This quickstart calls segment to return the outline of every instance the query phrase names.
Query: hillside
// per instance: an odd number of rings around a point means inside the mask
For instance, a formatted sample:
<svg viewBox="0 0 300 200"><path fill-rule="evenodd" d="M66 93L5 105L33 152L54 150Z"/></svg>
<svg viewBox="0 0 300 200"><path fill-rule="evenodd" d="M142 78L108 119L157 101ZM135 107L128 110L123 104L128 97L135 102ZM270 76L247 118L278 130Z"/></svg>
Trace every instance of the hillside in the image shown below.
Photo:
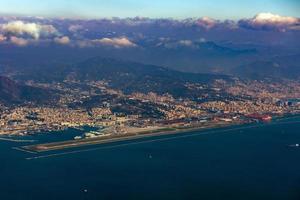
<svg viewBox="0 0 300 200"><path fill-rule="evenodd" d="M186 88L186 83L194 83L209 84L218 79L231 80L229 76L206 74L202 74L186 73L177 71L162 67L151 65L146 65L139 63L107 58L95 57L84 61L76 65L72 69L72 76L77 79L86 81L87 80L106 80L112 88L120 89L126 93L137 92L146 92L169 93L175 96L184 96L191 92Z"/></svg>
<svg viewBox="0 0 300 200"><path fill-rule="evenodd" d="M280 79L278 78L295 79L299 79L300 77L300 64L299 66L300 59L300 55L290 55L292 56L278 57L274 57L273 59L265 61L258 61L245 65L243 65L232 70L232 73L237 76L245 78L256 79L273 78Z"/></svg>
<svg viewBox="0 0 300 200"><path fill-rule="evenodd" d="M51 93L42 89L19 84L12 80L6 77L0 76L0 101L1 103L10 105L23 103L29 101L39 103L43 103L50 102L50 101L53 97Z"/></svg>
<svg viewBox="0 0 300 200"><path fill-rule="evenodd" d="M189 90L186 86L187 83L211 84L217 79L222 79L227 81L231 81L231 76L208 74L202 74L188 73L177 71L163 67L152 65L147 65L135 62L126 61L117 59L98 57L94 57L77 63L68 65L51 65L24 71L23 75L15 78L26 80L34 80L40 82L50 82L54 81L61 82L67 79L72 79L79 80L82 82L86 82L99 80L103 80L107 82L111 88L118 89L126 93L139 92L155 92L160 94L169 93L175 96L189 96L196 91Z"/></svg>

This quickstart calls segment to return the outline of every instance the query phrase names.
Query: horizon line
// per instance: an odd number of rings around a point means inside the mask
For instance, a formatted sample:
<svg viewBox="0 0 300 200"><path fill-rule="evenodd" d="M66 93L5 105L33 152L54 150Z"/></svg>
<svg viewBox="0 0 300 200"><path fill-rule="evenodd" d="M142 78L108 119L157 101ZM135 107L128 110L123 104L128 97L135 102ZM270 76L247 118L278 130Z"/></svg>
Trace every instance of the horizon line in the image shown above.
<svg viewBox="0 0 300 200"><path fill-rule="evenodd" d="M238 21L244 19L249 19L254 17L261 13L269 13L282 16L288 17L292 17L300 19L300 16L283 15L276 13L269 12L265 11L267 12L259 12L251 16L247 17L247 16L239 18L238 17L234 18L218 18L205 15L203 16L172 17L173 16L167 17L159 17L139 16L140 15L133 16L129 16L125 17L121 16L106 16L92 17L80 15L76 16L62 16L56 15L58 16L48 15L33 15L21 14L5 13L1 13L0 11L0 17L4 17L29 18L52 19L71 20L93 20L110 19L108 20L117 19L138 19L136 18L145 19L150 19L157 20L161 19L176 20L180 21L188 19L196 19L209 18L214 20L223 21L228 21L226 20L233 21Z"/></svg>

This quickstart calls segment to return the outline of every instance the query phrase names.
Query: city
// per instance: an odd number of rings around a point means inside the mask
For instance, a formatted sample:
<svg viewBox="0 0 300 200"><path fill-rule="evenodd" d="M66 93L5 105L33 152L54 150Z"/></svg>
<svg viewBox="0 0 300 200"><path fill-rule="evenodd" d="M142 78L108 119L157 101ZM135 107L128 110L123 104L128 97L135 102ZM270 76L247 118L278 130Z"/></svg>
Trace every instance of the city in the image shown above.
<svg viewBox="0 0 300 200"><path fill-rule="evenodd" d="M233 124L248 123L257 119L250 115L257 114L261 115L280 116L290 114L297 114L300 110L300 100L295 97L300 96L300 85L296 82L287 81L286 84L274 85L268 85L261 82L254 82L246 84L238 80L233 84L228 84L218 80L211 86L214 90L219 91L219 99L206 101L204 97L199 96L197 100L186 98L175 99L172 95L166 93L162 95L151 92L145 94L136 92L128 95L124 94L120 91L109 88L105 82L101 81L85 83L78 83L90 88L87 90L80 90L80 87L67 87L73 83L71 82L49 84L27 83L43 88L49 88L58 90L62 94L58 100L57 105L37 106L28 102L27 105L15 107L1 107L1 116L0 120L1 134L14 135L21 135L32 134L44 131L55 131L70 128L79 128L84 126L99 127L106 127L107 134L127 134L132 128L136 132L163 128L182 127L196 127L200 128L208 126L212 124L217 124L216 121L222 121L228 125ZM207 86L195 85L191 84L187 87L207 87ZM231 95L222 97L222 90ZM201 96L210 95L208 93Z"/></svg>
<svg viewBox="0 0 300 200"><path fill-rule="evenodd" d="M300 200L300 0L294 0L131 0L0 0L0 200L156 200Z"/></svg>

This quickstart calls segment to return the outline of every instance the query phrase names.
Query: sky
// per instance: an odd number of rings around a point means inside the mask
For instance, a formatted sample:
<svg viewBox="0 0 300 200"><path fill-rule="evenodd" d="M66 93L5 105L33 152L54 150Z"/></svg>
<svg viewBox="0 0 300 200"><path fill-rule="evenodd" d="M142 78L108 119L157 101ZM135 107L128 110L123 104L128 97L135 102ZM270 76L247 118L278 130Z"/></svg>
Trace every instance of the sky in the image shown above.
<svg viewBox="0 0 300 200"><path fill-rule="evenodd" d="M217 19L239 19L252 17L258 13L265 12L269 12L285 16L300 17L300 0L0 0L0 15L19 15L34 16L55 17L78 18L92 18L115 17L133 17L138 16L156 18L183 18L208 16Z"/></svg>

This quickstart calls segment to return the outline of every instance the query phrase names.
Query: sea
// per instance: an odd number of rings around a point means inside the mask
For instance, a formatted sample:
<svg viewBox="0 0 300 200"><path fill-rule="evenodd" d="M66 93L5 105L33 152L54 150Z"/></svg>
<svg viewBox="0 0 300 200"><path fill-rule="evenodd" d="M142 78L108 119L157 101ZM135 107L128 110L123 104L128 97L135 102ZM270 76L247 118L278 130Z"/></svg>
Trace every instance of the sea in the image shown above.
<svg viewBox="0 0 300 200"><path fill-rule="evenodd" d="M232 200L300 200L300 148L294 145L300 143L300 116L288 118L277 119L269 123L261 123L206 130L127 141L34 154L17 150L16 147L38 143L71 139L75 136L81 134L81 130L70 129L62 132L42 133L36 135L12 138L1 137L0 142L0 200L58 200L62 199L85 200L121 199L126 200L160 199L215 200L225 199ZM19 141L5 141L8 139L14 139ZM23 140L36 140L34 141L21 141Z"/></svg>

